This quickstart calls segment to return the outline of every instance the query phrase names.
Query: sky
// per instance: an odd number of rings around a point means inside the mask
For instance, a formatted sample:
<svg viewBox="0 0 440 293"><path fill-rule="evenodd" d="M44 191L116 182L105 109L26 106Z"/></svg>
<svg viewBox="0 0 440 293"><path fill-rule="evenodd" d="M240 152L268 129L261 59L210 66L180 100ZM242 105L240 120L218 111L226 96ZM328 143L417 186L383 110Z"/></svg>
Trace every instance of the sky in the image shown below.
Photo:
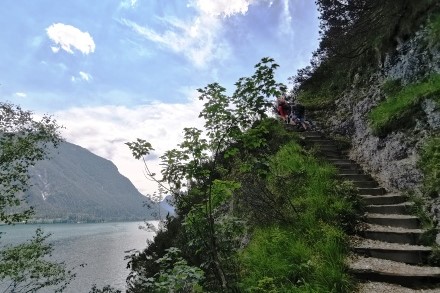
<svg viewBox="0 0 440 293"><path fill-rule="evenodd" d="M184 127L203 127L203 122L198 116L202 106L196 90L216 81L231 93L238 78L252 76L255 66L263 57L272 57L280 66L276 74L277 81L288 84L288 79L299 69L309 65L312 53L318 46L318 13L313 0L68 0L2 0L0 15L0 99L20 106L35 113L35 118L45 114L52 115L63 128L62 135L67 141L81 146L114 163L121 174L129 178L142 194L152 194L157 186L145 178L143 163L134 159L125 143L141 138L150 142L155 150L146 161L153 171L159 172L158 158L166 151L175 148L182 140Z"/></svg>

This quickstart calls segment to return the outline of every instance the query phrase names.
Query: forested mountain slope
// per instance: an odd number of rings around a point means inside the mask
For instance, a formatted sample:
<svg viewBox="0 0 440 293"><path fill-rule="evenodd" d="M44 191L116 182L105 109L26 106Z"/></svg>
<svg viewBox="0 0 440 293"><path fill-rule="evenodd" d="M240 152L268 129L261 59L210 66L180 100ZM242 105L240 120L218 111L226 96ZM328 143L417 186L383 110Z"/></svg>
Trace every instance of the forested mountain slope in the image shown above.
<svg viewBox="0 0 440 293"><path fill-rule="evenodd" d="M119 173L115 165L110 161L100 157L79 146L64 141L57 149L53 149L50 153L50 159L39 162L30 170L31 186L27 193L29 205L35 208L34 220L46 220L69 221L73 222L82 221L138 220L149 219L153 218L151 214L156 211L156 207L147 208L144 204L150 201L138 191L128 179Z"/></svg>

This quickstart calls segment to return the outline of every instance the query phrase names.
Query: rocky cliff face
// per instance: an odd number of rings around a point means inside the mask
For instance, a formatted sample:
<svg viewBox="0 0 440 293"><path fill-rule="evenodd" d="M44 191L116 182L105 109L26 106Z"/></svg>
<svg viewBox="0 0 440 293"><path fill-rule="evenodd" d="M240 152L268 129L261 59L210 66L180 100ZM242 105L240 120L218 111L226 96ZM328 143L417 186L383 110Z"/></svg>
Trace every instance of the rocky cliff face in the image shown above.
<svg viewBox="0 0 440 293"><path fill-rule="evenodd" d="M420 113L415 118L411 127L389 133L384 138L373 135L372 130L369 126L367 117L371 109L386 98L381 86L388 80L400 80L403 85L415 82L430 74L440 72L440 48L429 46L427 39L427 31L422 29L414 38L403 43L392 53L388 55L383 63L378 68L377 72L371 76L368 85L360 88L355 80L351 89L343 94L336 102L336 110L331 113L327 112L321 126L335 135L339 134L349 138L351 144L350 157L362 165L366 171L370 172L387 190L399 192L410 191L420 194L423 175L417 165L421 148L428 138L440 130L440 107L438 103L429 98L422 101ZM433 205L432 210L439 210L438 205Z"/></svg>

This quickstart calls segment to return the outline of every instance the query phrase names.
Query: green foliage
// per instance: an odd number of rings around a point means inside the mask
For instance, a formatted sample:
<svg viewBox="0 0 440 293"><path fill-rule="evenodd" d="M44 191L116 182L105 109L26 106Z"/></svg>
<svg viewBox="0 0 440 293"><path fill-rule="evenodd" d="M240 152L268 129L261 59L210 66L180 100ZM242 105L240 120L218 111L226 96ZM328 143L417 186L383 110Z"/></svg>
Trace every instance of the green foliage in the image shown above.
<svg viewBox="0 0 440 293"><path fill-rule="evenodd" d="M36 162L46 158L49 146L57 147L61 140L59 132L59 127L51 117L45 115L39 121L35 121L32 112L23 110L18 106L1 102L0 107L0 221L9 224L28 220L33 213L32 208L23 211L20 207L25 201L22 197L23 193L28 189L29 170ZM27 242L14 246L3 247L0 253L0 279L7 287L7 292L35 292L44 288L49 288L56 292L62 292L70 282L75 275L65 267L64 263L57 263L46 260L53 250L52 245L45 243L49 235L44 235L43 230L37 229L34 237Z"/></svg>
<svg viewBox="0 0 440 293"><path fill-rule="evenodd" d="M245 292L262 292L267 288L276 292L352 292L349 277L344 271L344 258L346 250L344 234L333 227L322 223L308 232L293 226L286 228L272 226L259 228L255 231L251 242L240 257L243 268L242 272L243 278L241 284Z"/></svg>
<svg viewBox="0 0 440 293"><path fill-rule="evenodd" d="M340 95L354 84L358 86L368 84L372 72L383 66L385 55L392 51L398 44L412 36L419 27L426 22L431 13L439 9L436 1L428 0L414 1L410 0L394 1L382 1L378 0L364 1L341 1L319 0L315 2L320 13L320 41L319 48L314 52L309 66L299 70L295 76L290 79L294 85L294 92L298 94L302 103L310 108L324 109L337 100ZM433 18L431 28L431 40L437 38L437 19Z"/></svg>
<svg viewBox="0 0 440 293"><path fill-rule="evenodd" d="M243 230L243 221L232 216L224 215L220 212L227 204L236 190L240 188L240 183L232 178L219 178L226 169L219 163L230 161L236 163L236 158L240 156L247 170L259 165L259 170L264 169L267 154L259 155L261 149L268 149L268 143L265 139L268 133L267 124L260 122L267 118L267 110L271 104L269 98L280 94L285 86L274 81L274 72L278 65L270 58L263 58L256 66L255 74L250 77L242 78L236 83L236 90L231 97L226 96L224 88L215 83L199 90L201 100L205 101L204 107L199 116L205 119L205 131L193 128L184 128L184 141L175 149L166 152L161 157L163 167L161 179L156 179L146 166L148 176L163 186L167 184L167 190L174 195L177 211L182 218L182 229L178 234L187 241L182 242L179 247L186 258L204 269L206 273L205 287L226 290L230 287L230 282L234 277L233 270L234 262L231 256L238 245L237 235ZM149 154L152 147L147 141L139 140L128 144L135 158L145 160L144 156ZM132 276L133 291L138 290L146 285L141 276ZM157 270L148 260L148 269ZM142 256L136 255L133 264ZM153 255L153 259L158 260L159 255ZM142 275L152 276L150 272ZM140 266L133 269L137 270Z"/></svg>
<svg viewBox="0 0 440 293"><path fill-rule="evenodd" d="M398 94L403 88L400 79L394 80L388 79L390 80L385 81L381 88L384 92L386 96L394 96Z"/></svg>
<svg viewBox="0 0 440 293"><path fill-rule="evenodd" d="M429 41L428 39L429 45L430 47L434 47L440 43L440 13L438 13L431 16L428 23L429 37Z"/></svg>
<svg viewBox="0 0 440 293"><path fill-rule="evenodd" d="M325 109L331 107L337 96L338 93L332 92L325 88L321 88L317 91L311 90L306 90L299 92L297 98L300 103L310 110L314 110Z"/></svg>
<svg viewBox="0 0 440 293"><path fill-rule="evenodd" d="M218 207L228 201L229 201L235 190L241 187L240 183L231 181L220 180L216 179L213 183L212 190L212 206L214 209Z"/></svg>
<svg viewBox="0 0 440 293"><path fill-rule="evenodd" d="M184 140L177 149L168 151L161 157L163 166L161 183L168 184L175 198L178 217L168 221L166 230L159 231L153 243L145 251L133 254L129 264L132 269L129 279L129 292L139 292L170 289L177 285L171 275L176 264L182 264L184 271L197 267L204 271L203 279L196 282L209 292L238 292L242 289L257 292L293 292L297 291L348 292L350 282L344 271L342 261L346 252L344 231L355 222L355 206L348 201L353 191L340 186L335 179L335 168L321 164L295 142L296 134L287 132L275 119L267 118L268 98L279 94L285 88L273 80L274 71L278 66L269 58L264 58L256 67L255 74L247 78L241 78L233 95L228 97L224 88L215 83L199 90L201 98L205 103L200 116L205 119L205 131L192 128L185 128ZM169 254L169 247L175 247L181 251L180 256ZM250 245L241 253L246 240L255 230ZM169 265L165 269L161 264L165 259ZM274 272L267 276L267 271Z"/></svg>
<svg viewBox="0 0 440 293"><path fill-rule="evenodd" d="M424 174L424 193L428 196L435 198L440 195L440 136L434 136L429 139L425 144L421 152L420 159L418 163Z"/></svg>
<svg viewBox="0 0 440 293"><path fill-rule="evenodd" d="M152 147L151 143L148 142L142 139L138 139L134 142L127 142L126 144L132 152L133 157L136 159L140 159L150 154L150 152L154 150Z"/></svg>
<svg viewBox="0 0 440 293"><path fill-rule="evenodd" d="M19 107L8 103L0 102L0 221L8 223L23 221L27 220L33 212L32 209L20 212L15 212L11 210L23 203L24 199L20 199L19 195L28 189L28 171L30 167L34 166L37 161L44 159L47 155L47 146L52 145L57 146L61 140L61 138L58 132L59 127L51 117L47 116L43 116L39 121L35 121L32 116L32 112L23 110Z"/></svg>
<svg viewBox="0 0 440 293"><path fill-rule="evenodd" d="M268 214L254 232L250 245L246 247L241 256L242 272L241 286L252 292L261 292L261 282L270 280L280 292L309 292L313 290L320 292L350 292L351 283L344 270L343 260L346 252L346 240L343 230L352 230L352 226L357 223L356 208L354 199L355 190L346 185L342 186L334 179L336 170L328 165L322 165L295 143L291 142L283 146L270 161L270 171L266 179L267 185L267 197L262 187L253 189L251 208L255 210L255 201L264 201L265 206L264 210L256 210L260 216Z"/></svg>
<svg viewBox="0 0 440 293"><path fill-rule="evenodd" d="M440 92L440 74L433 74L421 82L408 85L394 95L389 97L374 108L369 114L369 121L375 135L384 136L394 130L404 127L413 121L414 116L417 116L417 111L419 111L421 101L426 98L432 97L438 101L438 95Z"/></svg>
<svg viewBox="0 0 440 293"><path fill-rule="evenodd" d="M177 292L175 293L184 292L202 292L199 284L202 280L203 282L204 274L202 270L196 267L189 266L187 262L180 256L180 250L172 246L171 248L167 249L167 253L156 261L160 267L160 272L153 277L146 280L146 288L149 292L160 293Z"/></svg>
<svg viewBox="0 0 440 293"><path fill-rule="evenodd" d="M434 245L432 248L432 250L428 258L428 263L433 266L440 266L440 246L438 245Z"/></svg>
<svg viewBox="0 0 440 293"><path fill-rule="evenodd" d="M49 288L54 292L62 292L75 276L71 271L66 269L64 263L53 263L46 259L50 256L53 249L52 245L46 243L50 234L45 235L41 229L37 229L34 237L28 242L14 246L7 247L0 252L0 278L3 284L8 284L8 292L36 292L41 289L45 288Z"/></svg>

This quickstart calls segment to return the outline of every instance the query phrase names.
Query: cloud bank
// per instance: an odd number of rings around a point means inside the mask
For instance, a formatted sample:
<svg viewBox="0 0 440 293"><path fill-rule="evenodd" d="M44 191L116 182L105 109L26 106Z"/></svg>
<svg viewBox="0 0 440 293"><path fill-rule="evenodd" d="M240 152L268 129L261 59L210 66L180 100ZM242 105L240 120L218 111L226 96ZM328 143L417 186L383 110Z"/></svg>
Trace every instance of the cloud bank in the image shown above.
<svg viewBox="0 0 440 293"><path fill-rule="evenodd" d="M134 108L113 105L96 107L74 108L64 111L55 112L55 117L60 125L64 125L63 136L67 141L81 146L104 158L111 160L117 167L120 173L129 178L139 191L145 194L152 194L158 186L145 178L143 171L143 163L133 158L129 149L124 143L134 141L139 137L150 142L155 150L150 157L148 163L154 173L160 174L159 157L166 151L174 148L183 140L183 127L193 127L202 128L203 122L198 116L203 104L197 99L193 99L187 103L166 104L162 103L155 103Z"/></svg>
<svg viewBox="0 0 440 293"><path fill-rule="evenodd" d="M54 53L57 53L61 49L71 54L74 54L73 48L86 55L95 52L95 44L91 35L87 32L83 32L77 28L73 26L60 23L56 23L49 26L46 30L47 36L54 42L56 46L52 46L51 48Z"/></svg>
<svg viewBox="0 0 440 293"><path fill-rule="evenodd" d="M224 60L230 55L230 45L221 39L222 29L222 21L226 18L231 17L237 14L246 14L249 8L257 0L221 0L217 1L205 0L192 0L186 6L195 9L196 13L194 17L189 20L181 20L174 17L167 16L159 19L165 29L161 31L152 28L148 26L143 26L133 21L124 18L120 20L120 23L130 28L136 33L144 38L157 44L162 47L184 55L188 59L197 67L201 68L206 66L209 62L215 59Z"/></svg>

